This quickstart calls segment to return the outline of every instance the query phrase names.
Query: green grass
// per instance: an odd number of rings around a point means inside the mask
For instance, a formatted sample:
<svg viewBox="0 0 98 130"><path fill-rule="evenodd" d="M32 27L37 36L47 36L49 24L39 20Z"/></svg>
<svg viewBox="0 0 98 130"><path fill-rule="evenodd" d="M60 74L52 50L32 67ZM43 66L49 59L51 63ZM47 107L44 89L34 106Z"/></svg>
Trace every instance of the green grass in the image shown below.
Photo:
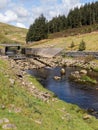
<svg viewBox="0 0 98 130"><path fill-rule="evenodd" d="M98 32L91 32L93 33L82 34L73 36L63 37L51 39L49 39L37 42L35 44L34 43L32 47L51 47L51 46L55 47L59 47L65 49L67 51L78 51L80 42L83 40L85 41L86 45L86 51L98 51L98 46L97 48L98 44ZM72 42L73 41L75 46L72 48L70 46Z"/></svg>
<svg viewBox="0 0 98 130"><path fill-rule="evenodd" d="M55 47L59 47L64 49L68 51L78 51L79 49L79 45L82 40L85 41L86 45L86 51L98 51L98 46L97 48L98 44L98 24L96 25L88 26L84 26L80 28L69 29L61 32L54 33L49 35L49 39L40 41L39 42L35 42L35 45L34 42L32 47L51 47L51 46ZM72 48L70 47L73 41L74 43L74 47Z"/></svg>
<svg viewBox="0 0 98 130"><path fill-rule="evenodd" d="M2 23L0 23L0 31L1 29L0 36L0 43L18 43L25 44L25 39L27 31L27 29L21 28L20 28L6 24Z"/></svg>
<svg viewBox="0 0 98 130"><path fill-rule="evenodd" d="M9 119L11 123L15 124L18 130L73 130L97 130L98 128L98 120L94 118L96 117L91 117L90 119L84 120L83 118L87 113L83 110L81 110L78 106L66 103L56 98L54 98L54 94L51 92L43 88L41 84L33 77L29 76L26 77L29 81L33 83L34 86L40 91L44 92L48 92L51 96L51 97L48 102L45 102L40 99L33 96L31 94L27 89L27 88L22 86L22 85L18 80L15 74L11 68L8 62L5 60L0 59L0 119L4 118L8 118ZM77 50L79 44L82 39L86 42L86 50L98 50L97 46L98 46L98 35L97 31L92 33L84 34L80 35L64 37L57 38L44 40L37 42L34 43L36 44L32 47L49 47L47 46L61 47L67 50L71 50L70 45L74 40L75 46L72 50ZM10 42L11 43L20 42L18 43L24 44L25 42L25 38L27 30L25 29L18 28L8 25L1 23L0 24L0 30L2 30L0 36L0 43ZM95 80L93 80L87 77L83 78L89 81L95 83ZM9 81L9 79L14 79L16 83L12 85ZM17 108L21 109L21 113L16 113L15 110ZM4 124L0 124L0 130L2 130L2 125ZM4 107L6 108L2 109L2 105L6 106Z"/></svg>
<svg viewBox="0 0 98 130"><path fill-rule="evenodd" d="M94 79L93 79L86 75L84 75L83 77L82 75L82 79L85 83L86 82L94 84L97 84L97 81Z"/></svg>
<svg viewBox="0 0 98 130"><path fill-rule="evenodd" d="M97 130L98 128L98 120L93 117L89 118L91 119L83 120L83 116L87 113L85 111L80 109L79 107L75 105L69 104L58 99L53 97L55 96L50 92L42 87L38 81L35 78L28 75L26 78L35 85L38 90L42 92L49 92L51 95L51 97L48 102L45 102L40 99L33 96L31 94L28 90L27 92L27 88L22 86L22 84L20 83L15 75L11 69L9 64L5 59L4 61L0 59L0 119L4 118L8 118L10 122L11 123L15 124L18 130L73 130ZM15 84L12 85L9 81L9 77L11 79L15 79ZM17 108L21 109L21 111L20 113L16 113L15 110ZM0 125L0 130L2 130L2 125L5 123L1 124ZM4 107L6 108L2 109L2 105L6 106Z"/></svg>
<svg viewBox="0 0 98 130"><path fill-rule="evenodd" d="M68 51L77 51L79 49L79 45L82 40L84 40L86 44L86 51L98 51L98 30L97 32L98 28L98 25L94 25L90 26L84 26L81 28L70 29L60 32L52 34L50 34L48 39L42 40L43 41L34 42L31 44L26 46L29 47L58 47L63 48ZM20 28L6 24L2 23L0 23L0 31L1 29L0 38L0 43L18 43L25 44L26 34L28 30L26 29ZM73 41L75 46L72 49L70 46L72 42Z"/></svg>

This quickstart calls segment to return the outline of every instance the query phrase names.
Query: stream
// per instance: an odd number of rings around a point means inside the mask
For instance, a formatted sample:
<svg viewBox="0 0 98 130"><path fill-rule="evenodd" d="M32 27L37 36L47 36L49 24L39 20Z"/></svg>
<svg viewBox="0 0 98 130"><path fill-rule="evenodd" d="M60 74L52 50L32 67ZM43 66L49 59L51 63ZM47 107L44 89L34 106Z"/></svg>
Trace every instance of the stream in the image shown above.
<svg viewBox="0 0 98 130"><path fill-rule="evenodd" d="M55 67L57 68L46 68L35 70L37 69L29 70L28 69L28 73L36 77L41 83L44 87L51 91L55 93L55 96L56 94L58 98L69 103L75 104L84 109L94 109L97 113L98 111L98 90L92 89L88 89L94 87L96 86L94 86L89 86L77 83L74 82L69 80L69 78L68 78L71 72L75 71L80 69L81 68L69 67L65 68L66 70L66 74L62 79L57 81L52 78L55 76L60 76L60 72L61 68L59 67ZM89 75L98 80L98 73L91 73L93 72L89 73ZM98 87L98 84L97 86L95 87Z"/></svg>

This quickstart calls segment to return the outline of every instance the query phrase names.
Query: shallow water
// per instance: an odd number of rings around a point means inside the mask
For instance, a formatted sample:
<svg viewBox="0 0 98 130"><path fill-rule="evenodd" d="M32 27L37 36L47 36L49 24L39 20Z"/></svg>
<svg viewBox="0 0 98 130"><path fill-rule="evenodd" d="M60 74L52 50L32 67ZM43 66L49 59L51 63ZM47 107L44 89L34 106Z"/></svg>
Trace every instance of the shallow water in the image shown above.
<svg viewBox="0 0 98 130"><path fill-rule="evenodd" d="M86 109L90 108L94 108L96 112L97 110L98 112L98 90L90 89L81 89L79 88L95 87L93 86L88 86L84 85L84 86L81 84L70 81L69 78L68 79L70 73L76 70L79 70L79 68L66 68L66 74L61 80L57 81L52 78L55 76L60 76L60 70L61 68L59 67L57 67L53 69L49 68L42 69L38 70L30 70L27 72L34 76L38 78L45 88L49 89L50 90L56 94L59 99L60 97L60 99L65 101L69 103L76 104L82 108ZM96 73L97 74L93 73L95 74L90 73L91 76L97 79L98 78L98 74Z"/></svg>

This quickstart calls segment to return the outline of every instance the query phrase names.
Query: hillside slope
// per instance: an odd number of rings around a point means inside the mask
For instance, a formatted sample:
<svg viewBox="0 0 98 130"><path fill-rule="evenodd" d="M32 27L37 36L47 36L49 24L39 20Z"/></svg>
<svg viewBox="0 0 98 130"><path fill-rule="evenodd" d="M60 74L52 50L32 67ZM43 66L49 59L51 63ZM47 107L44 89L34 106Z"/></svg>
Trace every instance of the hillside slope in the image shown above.
<svg viewBox="0 0 98 130"><path fill-rule="evenodd" d="M42 87L35 78L28 76L30 75L25 74L22 78L17 75L18 69L15 68L15 65L11 68L10 62L8 60L0 58L0 130L3 130L4 128L12 130L12 129L23 130L73 130L97 130L98 128L98 120L93 117L92 117L86 113L78 107L74 105L69 104L59 100L51 93L43 88ZM50 96L47 100L43 100L43 95L45 99L46 98L45 94L51 95Z"/></svg>
<svg viewBox="0 0 98 130"><path fill-rule="evenodd" d="M84 34L80 34L72 36L62 37L57 37L59 38L55 37L57 38L48 39L33 43L31 46L34 47L39 47L37 48L42 47L59 47L65 49L67 51L78 51L79 45L82 40L84 40L86 44L86 51L98 51L98 31L93 32ZM72 48L70 47L72 42L74 42L74 45L76 45Z"/></svg>
<svg viewBox="0 0 98 130"><path fill-rule="evenodd" d="M64 31L52 34L50 34L48 39L42 40L43 41L33 42L33 43L29 45L28 43L27 47L31 46L29 47L60 47L68 51L77 51L79 47L80 42L83 40L85 41L86 45L86 51L98 51L98 24L90 26L84 26L80 28L69 29ZM2 23L0 23L0 43L18 43L25 44L25 40L26 34L28 30L26 29L20 28L6 24ZM73 41L75 46L72 49L70 46L72 42Z"/></svg>
<svg viewBox="0 0 98 130"><path fill-rule="evenodd" d="M27 29L15 27L15 26L10 25L3 23L0 22L0 43L19 43L24 44L25 43L25 39L27 31Z"/></svg>

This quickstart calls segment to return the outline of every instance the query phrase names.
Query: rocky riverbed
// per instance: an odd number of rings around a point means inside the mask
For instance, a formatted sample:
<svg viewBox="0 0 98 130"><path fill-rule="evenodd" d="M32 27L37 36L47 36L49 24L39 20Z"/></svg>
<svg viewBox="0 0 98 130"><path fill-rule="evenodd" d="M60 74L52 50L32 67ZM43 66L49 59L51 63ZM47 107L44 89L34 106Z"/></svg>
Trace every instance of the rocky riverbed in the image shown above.
<svg viewBox="0 0 98 130"><path fill-rule="evenodd" d="M70 74L72 75L69 77L75 81L85 83L89 82L87 83L97 84L97 81L93 79L90 77L88 77L87 73L88 71L92 72L96 70L97 72L98 68L98 62L94 60L93 60L88 57L82 58L84 57L76 58L70 58L68 57L64 58L60 56L58 56L54 58L39 58L38 60L34 58L28 58L24 60L14 60L10 58L6 57L1 57L4 58L8 60L9 60L12 70L13 69L17 70L16 73L19 78L23 78L24 74L26 73L25 70L38 69L48 67L53 67L55 68L57 66L61 66L62 68L65 67L80 67L81 69L80 73L79 71L76 71ZM59 77L54 77L54 79L56 79ZM25 84L24 81L23 84ZM89 60L87 59L89 58Z"/></svg>
<svg viewBox="0 0 98 130"><path fill-rule="evenodd" d="M84 58L70 58L68 57L64 58L61 56L56 56L58 57L50 58L38 58L38 60L34 58L28 58L25 60L15 60L9 59L10 63L11 61L11 66L13 67L15 63L16 65L16 66L22 70L35 69L35 68L37 69L42 68L47 66L48 67L53 67L60 66L64 67L62 66L66 67L64 66L71 67L79 67L90 70L90 71L95 70L97 70L98 68L98 62L95 62L97 61L90 59L92 60L88 60L88 57Z"/></svg>

